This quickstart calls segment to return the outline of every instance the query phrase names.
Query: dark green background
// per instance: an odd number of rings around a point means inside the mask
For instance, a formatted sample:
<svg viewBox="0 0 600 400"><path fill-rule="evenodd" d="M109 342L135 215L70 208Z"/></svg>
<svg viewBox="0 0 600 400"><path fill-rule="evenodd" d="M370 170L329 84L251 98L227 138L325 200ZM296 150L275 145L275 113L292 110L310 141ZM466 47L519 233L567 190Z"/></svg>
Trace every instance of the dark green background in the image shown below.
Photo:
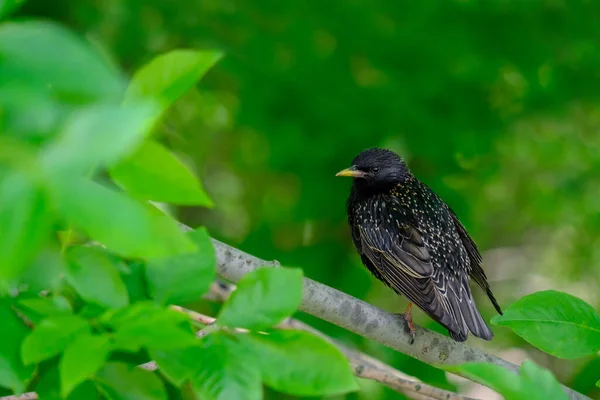
<svg viewBox="0 0 600 400"><path fill-rule="evenodd" d="M500 303L505 306L528 293L549 288L566 291L600 308L600 21L600 1L508 1L324 1L115 0L37 1L26 4L18 14L42 16L60 21L102 47L117 64L131 72L158 53L182 47L224 49L227 57L170 111L161 130L162 140L195 166L217 207L213 210L179 209L181 220L193 225L205 224L213 236L260 257L303 268L306 275L394 312L402 311L406 303L373 279L361 266L351 244L345 220L345 203L350 181L333 177L362 149L374 146L389 147L403 154L418 177L432 187L455 209L484 253L485 267ZM533 348L506 329L494 328L497 337L489 344L473 338L470 343L519 362L526 356L551 369L562 382L598 399L599 393L593 386L598 377L599 358L570 361L557 360ZM396 367L439 386L453 388L441 372L324 323L306 318L318 327L373 354ZM362 391L347 399L397 398L397 394L365 380ZM495 312L478 291L479 306L488 321ZM418 311L418 323L440 329ZM273 393L269 398L290 398Z"/></svg>

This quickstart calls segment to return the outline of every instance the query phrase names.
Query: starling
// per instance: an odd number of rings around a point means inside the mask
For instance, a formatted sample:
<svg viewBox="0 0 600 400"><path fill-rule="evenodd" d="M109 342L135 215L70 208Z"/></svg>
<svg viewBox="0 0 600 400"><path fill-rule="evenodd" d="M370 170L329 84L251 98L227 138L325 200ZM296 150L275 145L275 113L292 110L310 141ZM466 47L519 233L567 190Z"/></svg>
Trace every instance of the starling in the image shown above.
<svg viewBox="0 0 600 400"><path fill-rule="evenodd" d="M437 322L447 329L453 339L460 342L466 341L469 331L481 339L491 340L493 335L477 308L469 286L469 276L485 291L498 313L502 312L488 284L486 275L481 265L482 259L477 247L451 208L428 187L413 176L402 158L390 150L373 148L362 152L353 161L351 166L335 175L354 178L347 206L348 219L354 244L364 264L374 276L409 300L404 316L413 341L415 333L411 311L412 304L416 305Z"/></svg>

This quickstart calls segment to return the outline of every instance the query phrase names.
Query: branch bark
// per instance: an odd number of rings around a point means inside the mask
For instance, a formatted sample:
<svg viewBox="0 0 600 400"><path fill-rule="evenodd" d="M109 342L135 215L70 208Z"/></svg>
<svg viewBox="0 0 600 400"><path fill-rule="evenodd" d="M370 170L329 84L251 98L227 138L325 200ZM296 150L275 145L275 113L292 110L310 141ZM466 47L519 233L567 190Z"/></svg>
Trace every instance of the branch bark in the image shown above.
<svg viewBox="0 0 600 400"><path fill-rule="evenodd" d="M433 366L456 365L468 362L485 362L497 365L518 373L519 367L501 358L471 347L464 343L455 342L451 338L415 325L416 333L414 343L410 344L411 339L405 328L403 320L397 316L349 295L308 278L304 278L304 292L301 310L366 338L373 340L390 348L413 357ZM247 273L263 267L281 267L278 261L265 261L214 239L213 243L217 260L217 273L228 281L237 282ZM563 385L563 389L570 399L581 400L590 398ZM186 230L192 229L186 226Z"/></svg>

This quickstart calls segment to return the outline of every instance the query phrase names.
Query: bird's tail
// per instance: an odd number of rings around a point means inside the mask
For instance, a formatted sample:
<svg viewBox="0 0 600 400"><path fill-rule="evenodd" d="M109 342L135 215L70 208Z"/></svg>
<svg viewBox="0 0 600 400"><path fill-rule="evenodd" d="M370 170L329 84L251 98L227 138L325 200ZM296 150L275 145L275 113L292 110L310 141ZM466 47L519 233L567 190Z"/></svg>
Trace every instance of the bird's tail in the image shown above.
<svg viewBox="0 0 600 400"><path fill-rule="evenodd" d="M493 338L493 334L477 309L475 302L470 292L462 299L458 296L453 296L449 298L451 306L457 321L458 329L449 330L450 336L455 340L461 342L466 341L469 331L475 336L485 340L490 340Z"/></svg>

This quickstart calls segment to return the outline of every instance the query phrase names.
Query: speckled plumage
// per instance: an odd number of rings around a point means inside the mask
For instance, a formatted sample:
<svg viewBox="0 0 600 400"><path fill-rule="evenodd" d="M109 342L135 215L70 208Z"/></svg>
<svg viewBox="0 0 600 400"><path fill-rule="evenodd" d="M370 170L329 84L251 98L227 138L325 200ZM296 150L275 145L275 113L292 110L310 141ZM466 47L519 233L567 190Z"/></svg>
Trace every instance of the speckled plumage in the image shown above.
<svg viewBox="0 0 600 400"><path fill-rule="evenodd" d="M487 293L497 311L501 310L490 289L485 273L481 267L482 259L477 247L451 208L429 188L413 176L402 159L392 151L381 149L368 149L353 159L351 172L346 175L355 177L347 207L348 217L354 243L366 267L379 279L413 303L448 330L452 338L458 341L465 341L470 330L477 337L490 340L493 335L478 311L469 286L469 276Z"/></svg>

